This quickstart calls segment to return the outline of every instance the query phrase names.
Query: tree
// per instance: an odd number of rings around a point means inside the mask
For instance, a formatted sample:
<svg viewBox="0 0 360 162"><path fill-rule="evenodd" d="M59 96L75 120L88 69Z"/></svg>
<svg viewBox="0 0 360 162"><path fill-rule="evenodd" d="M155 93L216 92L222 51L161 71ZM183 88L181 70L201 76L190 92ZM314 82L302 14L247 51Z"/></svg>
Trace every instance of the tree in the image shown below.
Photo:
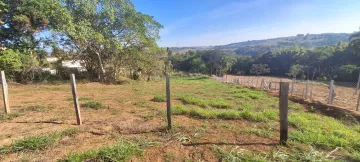
<svg viewBox="0 0 360 162"><path fill-rule="evenodd" d="M136 69L138 64L149 55L153 55L154 48L158 48L156 42L160 38L159 33L159 29L163 27L150 16L136 11L134 6L129 0L94 0L90 1L84 0L63 0L64 6L72 16L70 27L64 28L63 31L67 40L68 44L72 44L76 51L76 56L80 59L85 60L88 71L96 76L99 80L104 82L114 80L119 72L120 67L126 67L131 70Z"/></svg>
<svg viewBox="0 0 360 162"><path fill-rule="evenodd" d="M287 74L287 75L292 77L296 79L296 76L298 76L302 70L303 69L302 65L296 64L294 66L293 64L290 68L288 73Z"/></svg>
<svg viewBox="0 0 360 162"><path fill-rule="evenodd" d="M20 53L18 51L14 51L11 49L7 49L9 50L1 51L0 54L0 69L5 71L6 74L9 74L14 72L17 71L21 70L21 67L22 65Z"/></svg>
<svg viewBox="0 0 360 162"><path fill-rule="evenodd" d="M353 50L355 54L360 55L360 31L356 32L354 32L354 33L350 35L349 39L350 41L349 45L352 50Z"/></svg>
<svg viewBox="0 0 360 162"><path fill-rule="evenodd" d="M0 44L9 48L17 49L21 52L27 52L31 54L34 49L38 46L41 40L35 38L35 34L45 30L55 30L57 31L67 26L67 23L70 17L66 10L62 8L62 4L60 2L53 0L0 0Z"/></svg>
<svg viewBox="0 0 360 162"><path fill-rule="evenodd" d="M269 69L267 64L252 64L252 66L250 70L251 75L252 74L256 74L258 77L258 75L270 73L270 67Z"/></svg>

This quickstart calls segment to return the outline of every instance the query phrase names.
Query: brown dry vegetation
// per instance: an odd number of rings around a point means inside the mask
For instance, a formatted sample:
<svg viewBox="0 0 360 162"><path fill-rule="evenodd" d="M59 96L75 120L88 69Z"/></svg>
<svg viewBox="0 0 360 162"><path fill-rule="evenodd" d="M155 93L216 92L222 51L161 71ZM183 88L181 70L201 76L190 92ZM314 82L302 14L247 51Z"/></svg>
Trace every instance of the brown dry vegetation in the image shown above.
<svg viewBox="0 0 360 162"><path fill-rule="evenodd" d="M125 139L131 141L145 141L147 145L141 156L132 156L131 161L219 161L223 157L219 155L219 149L229 150L236 149L241 149L260 154L281 150L289 149L278 145L279 127L277 116L257 119L249 118L242 118L234 120L209 119L187 115L173 115L173 131L166 131L165 102L152 102L154 96L161 96L165 94L164 80L147 82L141 81L123 85L107 85L96 83L88 83L78 84L77 89L81 104L91 101L97 101L103 104L103 108L95 109L81 107L83 125L77 127L73 104L70 84L50 85L39 84L35 85L9 85L9 95L11 107L11 111L17 115L9 119L0 120L0 146L9 146L15 141L31 136L42 135L74 128L78 130L74 136L61 136L60 140L49 147L32 151L7 152L1 157L3 161L54 161L65 158L71 153L91 150L113 145L120 139ZM187 95L201 98L208 101L230 102L234 111L242 111L246 109L263 111L264 107L268 112L277 111L277 98L269 96L262 92L258 92L246 89L251 98L232 95L243 89L236 86L217 83L213 80L204 78L174 78L171 86L172 94L172 105L184 106L201 109L194 105L185 104L178 99ZM307 149L309 145L293 140L289 142L294 147ZM293 111L307 111L304 107L298 104L291 103ZM325 152L332 151L333 147L325 147L320 149ZM340 151L339 156L351 158L347 153ZM215 110L215 108L206 108L210 110Z"/></svg>

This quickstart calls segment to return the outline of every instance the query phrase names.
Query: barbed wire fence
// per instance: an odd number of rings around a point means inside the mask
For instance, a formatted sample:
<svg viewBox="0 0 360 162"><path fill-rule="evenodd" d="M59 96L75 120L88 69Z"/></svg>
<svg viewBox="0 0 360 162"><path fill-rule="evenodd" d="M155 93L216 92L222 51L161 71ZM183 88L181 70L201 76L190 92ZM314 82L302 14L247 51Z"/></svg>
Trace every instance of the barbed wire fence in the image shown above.
<svg viewBox="0 0 360 162"><path fill-rule="evenodd" d="M299 97L309 101L318 102L345 108L350 110L354 110L359 111L360 103L360 73L358 83L350 82L326 81L316 81L293 79L284 78L261 76L242 76L224 75L223 77L211 76L218 81L226 83L237 84L248 87L252 87L271 92L278 95L280 82L288 82L290 85L290 94L288 95Z"/></svg>

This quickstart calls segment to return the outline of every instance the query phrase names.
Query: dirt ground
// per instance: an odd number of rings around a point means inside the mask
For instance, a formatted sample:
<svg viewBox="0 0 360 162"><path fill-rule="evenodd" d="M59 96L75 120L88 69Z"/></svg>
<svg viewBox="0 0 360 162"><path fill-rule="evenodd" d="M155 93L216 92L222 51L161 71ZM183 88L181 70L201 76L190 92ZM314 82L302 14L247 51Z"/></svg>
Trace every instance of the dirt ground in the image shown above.
<svg viewBox="0 0 360 162"><path fill-rule="evenodd" d="M356 110L358 98L358 94L356 92L356 83L335 82L335 96L333 101L333 105L351 110ZM291 92L291 85L292 81L291 79L275 77L261 76L239 76L225 75L224 78L228 78L230 82L236 81L240 78L240 84L247 85L253 87L260 87L263 78L269 87L269 83L272 82L271 91L274 92L279 92L279 82L281 81L290 83L290 94ZM325 82L310 82L308 92L308 99L315 102L317 101L328 105L329 97L329 83ZM306 82L304 81L297 80L294 85L294 89L292 95L294 96L301 97L305 98L306 88Z"/></svg>
<svg viewBox="0 0 360 162"><path fill-rule="evenodd" d="M131 160L134 161L183 161L187 160L198 161L219 161L214 154L214 145L225 147L237 146L247 150L267 151L277 146L278 140L275 136L271 138L264 138L249 134L240 133L240 130L250 126L247 120L202 120L181 116L173 116L174 129L170 132L166 131L166 121L164 113L166 106L165 102L158 103L150 101L155 94L164 92L165 87L163 82L154 82L147 83L120 85L105 85L97 83L86 83L77 85L78 94L80 98L86 97L96 101L101 101L107 108L98 110L81 108L83 125L77 127L70 84L52 85L29 85L9 84L9 99L12 112L16 112L27 107L40 105L46 108L42 111L26 111L19 116L9 120L0 120L0 146L9 145L13 141L31 135L37 135L76 127L80 132L74 137L64 137L56 146L34 152L14 153L6 155L3 161L49 161L55 161L55 159L63 158L70 153L84 151L114 144L118 137L154 141L155 145L145 150L143 156ZM175 88L186 90L190 86L185 84ZM180 101L172 99L173 105Z"/></svg>

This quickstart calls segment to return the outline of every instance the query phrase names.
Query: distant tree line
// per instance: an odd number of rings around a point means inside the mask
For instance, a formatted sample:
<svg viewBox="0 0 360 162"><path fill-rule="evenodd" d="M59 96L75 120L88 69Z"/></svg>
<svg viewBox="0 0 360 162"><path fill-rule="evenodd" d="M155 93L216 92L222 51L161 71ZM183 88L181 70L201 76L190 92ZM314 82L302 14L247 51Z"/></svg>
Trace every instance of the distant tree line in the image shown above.
<svg viewBox="0 0 360 162"><path fill-rule="evenodd" d="M349 44L341 42L335 45L322 46L309 49L297 46L281 48L265 52L259 55L253 56L246 56L233 54L219 50L189 51L184 54L180 54L172 56L172 63L175 70L213 75L222 75L226 74L243 75L261 75L282 76L295 77L293 78L316 80L328 80L333 79L339 81L357 81L360 70L360 33L354 33L350 38L351 42Z"/></svg>

